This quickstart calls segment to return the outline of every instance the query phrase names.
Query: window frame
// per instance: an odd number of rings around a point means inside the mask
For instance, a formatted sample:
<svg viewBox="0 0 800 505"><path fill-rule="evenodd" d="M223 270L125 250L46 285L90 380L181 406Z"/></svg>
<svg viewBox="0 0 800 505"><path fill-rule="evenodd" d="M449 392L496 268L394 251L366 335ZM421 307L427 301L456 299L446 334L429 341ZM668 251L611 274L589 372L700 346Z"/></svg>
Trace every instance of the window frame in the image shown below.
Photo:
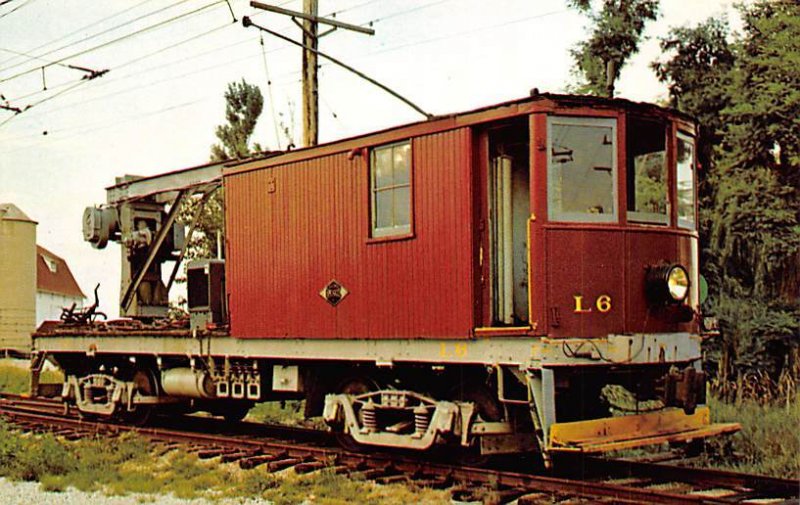
<svg viewBox="0 0 800 505"><path fill-rule="evenodd" d="M413 143L411 138L374 146L369 149L368 166L369 190L369 204L370 240L378 242L382 241L409 238L413 236L414 208L413 202L414 198L413 169ZM376 188L376 172L375 168L376 158L376 152L386 149L392 149L404 145L408 145L408 183L400 185L394 185L382 188ZM408 213L408 224L398 226L382 227L377 227L377 194L381 191L393 191L408 187L409 198ZM392 166L392 177L394 174L394 166Z"/></svg>
<svg viewBox="0 0 800 505"><path fill-rule="evenodd" d="M618 130L618 117L599 117L577 116L548 115L547 122L547 213L549 222L585 223L596 224L617 224L620 219L618 151L619 147ZM612 147L612 191L611 200L613 204L613 212L600 214L582 213L556 211L554 204L554 167L552 162L553 130L553 125L611 127Z"/></svg>
<svg viewBox="0 0 800 505"><path fill-rule="evenodd" d="M663 168L664 180L663 185L666 209L664 213L645 212L628 210L628 201L625 202L627 221L632 224L648 226L669 226L671 221L672 202L670 196L671 176L669 151L672 138L672 127L670 122L662 119L628 114L626 118L626 140L625 153L627 162L625 178L626 192L629 198L632 190L636 199L636 193L635 179L636 175L635 166L635 158L629 150L630 137L632 132L630 127L630 120L636 120L660 124L663 128L664 153ZM634 177L634 185L630 185L630 177ZM629 169L633 173L628 173Z"/></svg>
<svg viewBox="0 0 800 505"><path fill-rule="evenodd" d="M696 162L697 152L697 141L694 136L681 130L677 130L675 137L674 172L675 203L676 219L676 227L687 230L697 231L697 208L698 204L697 185L697 166ZM680 180L678 167L679 163L678 154L679 144L683 140L692 144L692 157L690 165L692 176L692 221L689 223L686 219L681 217L681 204L678 185Z"/></svg>

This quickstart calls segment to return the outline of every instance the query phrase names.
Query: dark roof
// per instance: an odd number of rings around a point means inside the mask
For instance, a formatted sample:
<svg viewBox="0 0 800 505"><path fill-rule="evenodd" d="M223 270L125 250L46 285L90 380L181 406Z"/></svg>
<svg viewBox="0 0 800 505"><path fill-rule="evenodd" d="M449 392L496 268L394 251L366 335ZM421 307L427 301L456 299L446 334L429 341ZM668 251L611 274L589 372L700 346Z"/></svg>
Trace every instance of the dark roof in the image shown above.
<svg viewBox="0 0 800 505"><path fill-rule="evenodd" d="M54 254L48 250L42 247L37 245L37 291L53 293L67 296L85 298L84 294L77 283L64 259Z"/></svg>

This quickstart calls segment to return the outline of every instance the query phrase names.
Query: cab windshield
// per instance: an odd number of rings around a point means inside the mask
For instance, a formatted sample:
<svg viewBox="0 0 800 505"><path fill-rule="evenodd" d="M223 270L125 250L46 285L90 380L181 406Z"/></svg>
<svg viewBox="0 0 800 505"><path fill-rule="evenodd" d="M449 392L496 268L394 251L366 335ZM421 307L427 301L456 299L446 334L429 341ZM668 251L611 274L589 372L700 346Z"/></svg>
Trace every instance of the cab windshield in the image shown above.
<svg viewBox="0 0 800 505"><path fill-rule="evenodd" d="M549 220L554 221L591 222L617 222L616 200L617 196L616 185L617 170L616 163L616 119L561 117L549 117L548 140L548 192Z"/></svg>

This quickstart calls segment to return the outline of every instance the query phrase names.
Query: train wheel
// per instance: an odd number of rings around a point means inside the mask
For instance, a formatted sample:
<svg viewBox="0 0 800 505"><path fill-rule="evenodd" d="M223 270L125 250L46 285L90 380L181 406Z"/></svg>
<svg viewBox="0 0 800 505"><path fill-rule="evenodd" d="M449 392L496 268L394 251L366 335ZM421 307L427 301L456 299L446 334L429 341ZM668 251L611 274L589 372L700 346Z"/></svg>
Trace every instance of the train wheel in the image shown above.
<svg viewBox="0 0 800 505"><path fill-rule="evenodd" d="M155 376L150 370L138 369L133 373L132 381L135 385L136 391L143 395L149 396L153 396L157 395L157 389ZM153 412L154 407L150 405L138 405L131 411L125 412L122 417L126 423L138 426L142 426L148 423Z"/></svg>
<svg viewBox="0 0 800 505"><path fill-rule="evenodd" d="M226 406L224 410L221 413L222 417L229 423L237 423L242 421L246 417L253 405L248 402L233 402Z"/></svg>
<svg viewBox="0 0 800 505"><path fill-rule="evenodd" d="M346 379L340 383L336 390L339 394L358 395L379 390L378 383L366 376L355 376ZM348 451L357 452L363 452L367 447L355 441L352 436L344 431L344 425L342 425L341 430L336 432L336 439L339 445Z"/></svg>

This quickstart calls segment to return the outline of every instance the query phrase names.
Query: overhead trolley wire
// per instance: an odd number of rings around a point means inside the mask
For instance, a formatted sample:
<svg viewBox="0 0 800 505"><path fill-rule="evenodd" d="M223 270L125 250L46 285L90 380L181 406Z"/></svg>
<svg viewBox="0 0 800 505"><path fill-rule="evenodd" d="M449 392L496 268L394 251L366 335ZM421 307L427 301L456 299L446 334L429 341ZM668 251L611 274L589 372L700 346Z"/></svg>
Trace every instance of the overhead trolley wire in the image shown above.
<svg viewBox="0 0 800 505"><path fill-rule="evenodd" d="M144 0L128 8L89 24L79 28L67 34L27 50L28 53L33 53L43 48L61 41L105 22L116 17L120 16L145 4L154 1L152 0ZM0 62L0 67L13 60L16 58L10 58L10 59ZM1 68L0 71L7 70ZM83 39L79 42L82 42L86 39Z"/></svg>
<svg viewBox="0 0 800 505"><path fill-rule="evenodd" d="M26 108L16 113L0 123L0 127L4 126L4 125L20 115L22 113L30 109L73 90L82 85L90 81L82 78L82 80L63 90L58 92L35 103L30 105L26 106Z"/></svg>
<svg viewBox="0 0 800 505"><path fill-rule="evenodd" d="M124 27L151 16L162 12L187 2L191 0L179 0L179 1L151 12L144 14L125 22L88 36L84 37L80 40L71 42L56 48L48 50L38 56L46 56L83 43ZM8 67L0 70L4 72L20 66L27 63L23 61ZM55 42L51 42L39 47L47 46ZM35 49L30 51L32 53ZM68 35L61 38L70 36Z"/></svg>
<svg viewBox="0 0 800 505"><path fill-rule="evenodd" d="M159 84L176 80L192 75L235 64L255 57L260 55L260 53L255 53L237 59L194 70L177 76L159 80L147 84L134 86L123 90L113 92L103 96L77 102L49 110L50 113L68 109L80 105L84 105L92 102L135 91ZM23 136L15 137L12 140L30 137L33 135ZM75 87L65 90L60 94L64 94L73 90ZM76 84L80 84L88 81L81 80ZM0 126L8 122L4 121Z"/></svg>
<svg viewBox="0 0 800 505"><path fill-rule="evenodd" d="M119 41L142 33L175 21L202 11L210 7L220 3L227 3L227 0L218 0L194 10L177 16L111 41L109 41L94 48L87 49L74 55L53 63L59 63L64 60L99 48L104 47ZM71 86L40 101L28 106L24 109L19 111L13 116L0 123L0 127L6 124L21 113L52 99L74 90L82 84L105 74L108 70L97 73L93 72L89 78L85 76L82 80ZM1 79L0 82L5 82Z"/></svg>
<svg viewBox="0 0 800 505"><path fill-rule="evenodd" d="M162 53L179 46L221 30L230 25L226 23L218 27L206 31L160 49L125 62L119 65L115 65L111 70L115 71ZM239 45L250 43L250 39L240 41L207 51L188 57L184 57L178 62L173 61L143 70L142 72L148 72L205 55ZM123 14L124 13L153 0L145 0L129 8L79 29L48 43L39 46L28 51L31 52L66 38L73 34L81 31ZM378 1L379 0L371 0L337 11L331 12L328 16L360 8ZM390 14L386 19L394 17L418 10L422 8L445 2L451 0L443 0L431 4ZM16 101L43 93L50 90L37 90L37 91L12 98L12 101ZM123 78L132 76L137 74L132 74L125 76L118 76L114 78L104 80L104 84L97 87L102 87ZM130 21L132 22L138 20L165 9L158 10ZM39 58L49 62L49 60L27 54L25 55L31 58ZM65 85L68 83L62 83L49 89L54 89ZM288 5L293 0L289 0L279 5ZM373 20L364 24L372 24ZM9 52L18 53L15 51L7 50ZM184 2L177 2L174 6ZM290 24L285 28L292 28ZM67 45L57 49L58 51Z"/></svg>
<svg viewBox="0 0 800 505"><path fill-rule="evenodd" d="M55 60L56 64L109 46L153 30L187 17L197 14L221 3L226 3L226 0L216 0L199 8L193 10L170 18L130 33L69 55ZM0 83L9 81L16 78L39 70L40 66L15 74L10 77L0 79ZM189 0L181 0L184 2Z"/></svg>
<svg viewBox="0 0 800 505"><path fill-rule="evenodd" d="M231 23L226 23L217 27L192 36L188 38L125 62L119 65L115 65L110 69L115 71L169 50L218 31L232 25ZM103 80L103 84L94 87L95 89L103 87L114 82L165 67L175 65L175 60L137 72ZM23 95L12 98L11 101L17 101L37 95L56 88L64 86L69 83L62 83L45 90L39 90ZM221 49L217 48L211 51L201 53L200 56L216 51ZM181 58L181 62L194 58ZM240 41L235 44L239 44L250 41Z"/></svg>
<svg viewBox="0 0 800 505"><path fill-rule="evenodd" d="M8 11L2 14L0 14L0 19L1 19L7 16L37 0L27 0L25 1L19 5ZM8 1L7 1L3 3L8 3Z"/></svg>
<svg viewBox="0 0 800 505"><path fill-rule="evenodd" d="M478 31L496 28L533 19L545 17L563 12L563 10L550 12L504 22L488 27L481 27L464 31L444 37L436 37L422 41L418 41L410 44L404 44L371 52L359 57L362 57L431 42L444 38L451 37L460 36ZM174 77L153 82L144 86L147 87L183 78L200 72L204 72L212 69L226 66L259 56L264 57L263 53L259 52L219 65L215 65ZM142 86L139 86L115 92L89 100L92 101L108 98L142 88ZM420 10L421 7L415 7L398 13L393 13L382 19L392 18L404 13ZM172 45L173 47L197 38L204 36L202 33L185 40ZM138 57L121 65L124 66L134 63L143 59L148 55L144 57ZM199 57L221 49L223 48L217 48L210 51L205 51L191 58ZM230 47L250 42L252 39L240 41L224 47ZM373 0L345 9L351 10L374 2ZM74 103L64 107L60 107L53 110L56 111L65 109L81 104L79 103ZM288 46L274 49L266 52L275 52L289 47ZM429 6L436 5L448 0L442 0L427 5ZM167 50L167 48L163 48L151 54L156 54ZM145 70L148 71L165 66L164 64ZM226 25L210 30L212 32L223 28L228 25ZM66 93L73 90L68 89L63 92ZM220 3L225 0L221 0L214 3ZM290 2L284 2L282 5L288 4ZM287 75L298 72L291 72L286 74Z"/></svg>
<svg viewBox="0 0 800 505"><path fill-rule="evenodd" d="M172 105L159 109L126 117L117 118L112 121L105 121L87 125L86 124L76 127L69 127L43 133L46 135L65 131L76 130L69 135L61 136L54 140L48 140L48 142L59 142L109 128L115 128L122 124L125 124L145 118L155 116L170 111L187 107L214 98L218 98L217 94L178 104ZM2 154L7 155L17 152L27 150L41 143L39 141L31 146L22 147L3 152ZM37 134L24 137L17 137L9 140L20 140L26 138L37 137L41 137L42 133Z"/></svg>

